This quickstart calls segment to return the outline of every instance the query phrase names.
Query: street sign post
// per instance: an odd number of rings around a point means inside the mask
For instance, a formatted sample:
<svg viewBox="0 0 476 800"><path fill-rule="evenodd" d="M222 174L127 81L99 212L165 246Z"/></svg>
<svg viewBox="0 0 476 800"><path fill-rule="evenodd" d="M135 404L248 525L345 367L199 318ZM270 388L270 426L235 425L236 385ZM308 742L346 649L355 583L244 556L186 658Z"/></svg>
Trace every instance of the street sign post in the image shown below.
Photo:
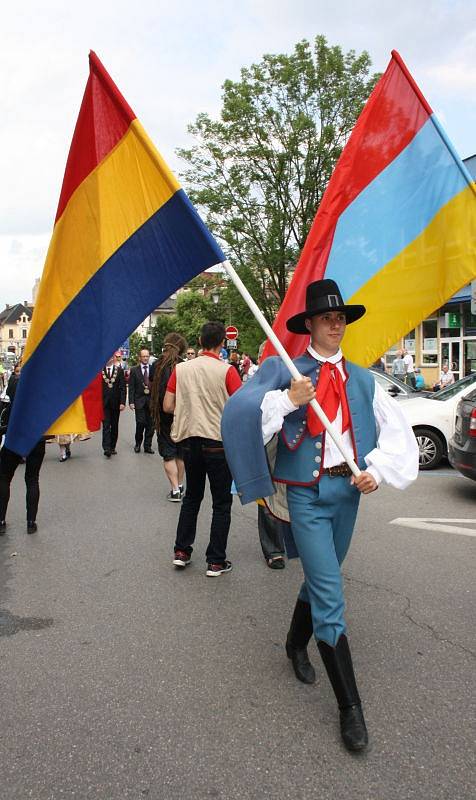
<svg viewBox="0 0 476 800"><path fill-rule="evenodd" d="M238 330L235 326L231 325L229 325L226 329L226 336L228 340L236 340L238 337Z"/></svg>
<svg viewBox="0 0 476 800"><path fill-rule="evenodd" d="M227 348L230 349L236 349L237 347L237 343L236 339L227 339L226 344Z"/></svg>

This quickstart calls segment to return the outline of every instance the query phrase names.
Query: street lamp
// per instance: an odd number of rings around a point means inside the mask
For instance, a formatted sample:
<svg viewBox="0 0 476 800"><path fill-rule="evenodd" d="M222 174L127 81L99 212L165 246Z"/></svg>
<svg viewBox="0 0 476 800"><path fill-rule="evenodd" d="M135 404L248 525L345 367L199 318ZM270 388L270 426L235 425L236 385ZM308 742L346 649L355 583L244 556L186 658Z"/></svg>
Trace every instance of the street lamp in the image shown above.
<svg viewBox="0 0 476 800"><path fill-rule="evenodd" d="M212 300L214 305L217 305L219 301L220 297L220 293L216 290L211 293Z"/></svg>

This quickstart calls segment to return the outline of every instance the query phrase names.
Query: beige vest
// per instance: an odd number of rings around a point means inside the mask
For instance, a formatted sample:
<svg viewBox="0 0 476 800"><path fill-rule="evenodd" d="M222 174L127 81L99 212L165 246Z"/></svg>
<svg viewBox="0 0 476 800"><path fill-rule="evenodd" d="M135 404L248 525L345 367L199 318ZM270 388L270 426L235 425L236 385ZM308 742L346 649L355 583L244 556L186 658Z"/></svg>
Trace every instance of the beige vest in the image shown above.
<svg viewBox="0 0 476 800"><path fill-rule="evenodd" d="M229 397L226 387L226 375L230 365L210 356L200 356L193 360L177 364L176 369L176 403L171 436L174 441L179 442L190 437L197 436L221 441L221 419L224 406Z"/></svg>

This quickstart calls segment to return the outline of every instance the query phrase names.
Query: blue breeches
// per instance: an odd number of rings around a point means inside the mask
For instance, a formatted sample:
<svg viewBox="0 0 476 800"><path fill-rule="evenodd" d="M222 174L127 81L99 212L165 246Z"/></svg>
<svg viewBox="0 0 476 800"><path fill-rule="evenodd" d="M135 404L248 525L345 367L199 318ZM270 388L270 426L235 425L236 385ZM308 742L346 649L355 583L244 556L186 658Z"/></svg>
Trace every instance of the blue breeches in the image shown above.
<svg viewBox="0 0 476 800"><path fill-rule="evenodd" d="M307 487L287 485L287 497L293 534L304 572L304 580L299 596L301 600L310 603L315 637L335 646L341 634L346 632L342 578L340 568L350 545L361 493L350 483L350 478L323 476L317 485Z"/></svg>

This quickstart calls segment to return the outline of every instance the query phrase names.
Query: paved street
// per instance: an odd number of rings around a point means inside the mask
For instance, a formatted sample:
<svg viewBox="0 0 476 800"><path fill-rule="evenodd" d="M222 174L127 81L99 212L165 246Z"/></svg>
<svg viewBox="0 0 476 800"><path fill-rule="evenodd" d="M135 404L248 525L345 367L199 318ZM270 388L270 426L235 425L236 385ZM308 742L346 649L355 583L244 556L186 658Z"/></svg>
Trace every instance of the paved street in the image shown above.
<svg viewBox="0 0 476 800"><path fill-rule="evenodd" d="M474 577L476 536L389 524L398 517L473 519L473 524L455 523L458 527L476 531L476 485L445 468L422 475L406 494L386 488L363 500L354 542L345 567L350 638L373 747L366 755L353 757L340 744L335 703L314 644L310 651L319 676L313 688L296 682L282 647L301 577L299 562L291 562L283 572L268 570L261 556L256 529L256 507L235 504L229 550L234 572L214 579L206 578L204 556L209 515L207 504L201 515L193 565L184 573L173 570L171 556L179 506L165 501L167 489L160 458L132 452L132 413L124 412L118 456L108 461L101 455L100 436L73 446L71 461L60 465L57 445L49 445L42 475L38 535L25 535L23 467L15 478L8 518L8 535L0 539L0 648L1 689L0 794L2 800L78 798L82 800L201 800L205 798L279 800L468 800L475 797L475 616Z"/></svg>

